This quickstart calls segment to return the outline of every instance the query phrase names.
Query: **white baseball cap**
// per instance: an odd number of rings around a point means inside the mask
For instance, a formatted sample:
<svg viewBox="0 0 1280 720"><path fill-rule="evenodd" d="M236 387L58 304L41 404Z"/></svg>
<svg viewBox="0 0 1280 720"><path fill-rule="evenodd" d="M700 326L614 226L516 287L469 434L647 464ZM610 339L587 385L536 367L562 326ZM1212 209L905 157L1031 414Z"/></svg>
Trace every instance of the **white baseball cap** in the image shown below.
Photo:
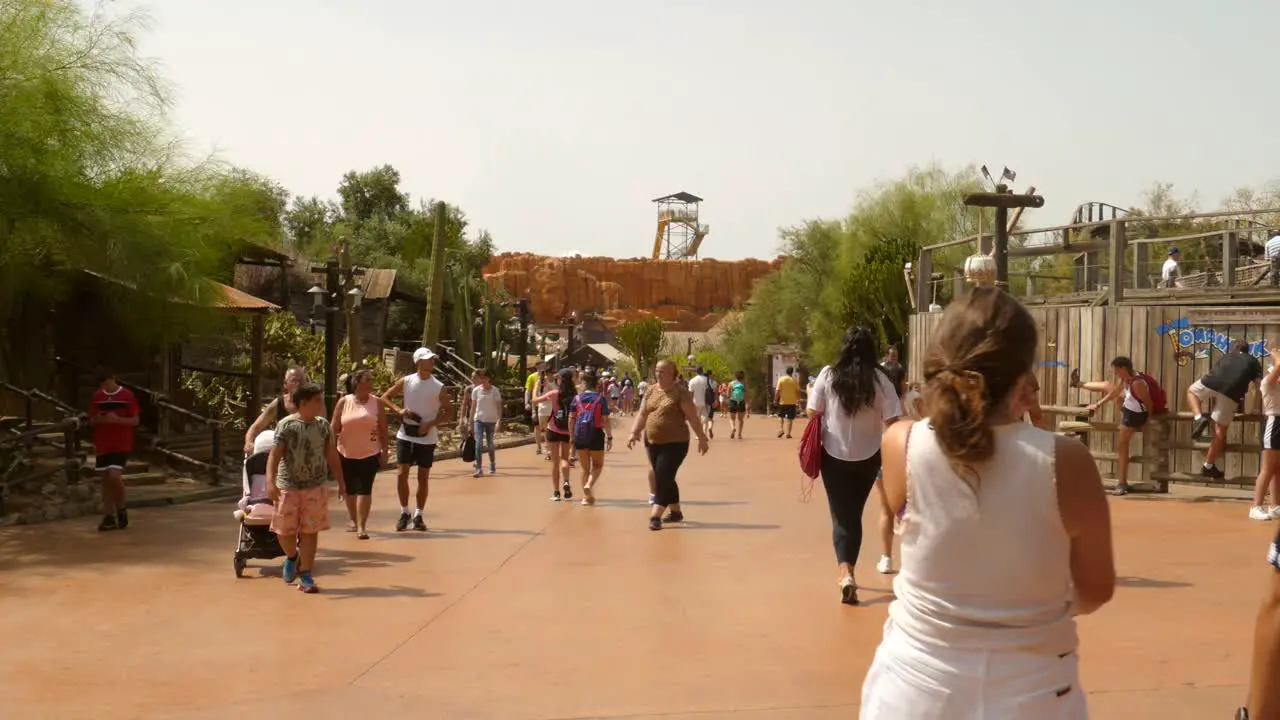
<svg viewBox="0 0 1280 720"><path fill-rule="evenodd" d="M413 356L413 362L416 363L427 360L433 360L437 358L437 356L430 348L422 347L414 351Z"/></svg>

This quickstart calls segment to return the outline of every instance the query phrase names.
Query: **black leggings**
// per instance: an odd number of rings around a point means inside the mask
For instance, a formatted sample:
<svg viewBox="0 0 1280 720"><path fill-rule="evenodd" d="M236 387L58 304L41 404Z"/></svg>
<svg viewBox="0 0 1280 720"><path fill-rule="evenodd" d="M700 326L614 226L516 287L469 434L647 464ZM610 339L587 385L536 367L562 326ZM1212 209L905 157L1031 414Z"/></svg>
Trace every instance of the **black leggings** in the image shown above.
<svg viewBox="0 0 1280 720"><path fill-rule="evenodd" d="M821 462L821 475L829 504L832 521L832 537L837 563L856 564L862 540L862 515L868 498L881 467L881 456L879 451L869 458L859 461L846 461L832 457L824 449Z"/></svg>
<svg viewBox="0 0 1280 720"><path fill-rule="evenodd" d="M677 471L689 452L689 441L678 443L646 444L649 460L655 476L655 506L664 507L680 502L679 488L676 479Z"/></svg>

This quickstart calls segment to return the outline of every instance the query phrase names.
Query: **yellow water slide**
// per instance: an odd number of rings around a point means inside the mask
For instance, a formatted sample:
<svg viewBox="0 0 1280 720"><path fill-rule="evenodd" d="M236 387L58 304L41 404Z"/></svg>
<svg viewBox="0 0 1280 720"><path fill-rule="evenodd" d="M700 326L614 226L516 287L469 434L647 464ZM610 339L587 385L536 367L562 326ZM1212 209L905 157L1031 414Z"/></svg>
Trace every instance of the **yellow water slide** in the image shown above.
<svg viewBox="0 0 1280 720"><path fill-rule="evenodd" d="M704 225L699 227L695 231L695 235L694 240L688 251L688 256L692 257L696 257L701 243L710 229Z"/></svg>
<svg viewBox="0 0 1280 720"><path fill-rule="evenodd" d="M670 221L665 218L659 220L655 240L652 257L655 261L661 258L662 246L667 226Z"/></svg>

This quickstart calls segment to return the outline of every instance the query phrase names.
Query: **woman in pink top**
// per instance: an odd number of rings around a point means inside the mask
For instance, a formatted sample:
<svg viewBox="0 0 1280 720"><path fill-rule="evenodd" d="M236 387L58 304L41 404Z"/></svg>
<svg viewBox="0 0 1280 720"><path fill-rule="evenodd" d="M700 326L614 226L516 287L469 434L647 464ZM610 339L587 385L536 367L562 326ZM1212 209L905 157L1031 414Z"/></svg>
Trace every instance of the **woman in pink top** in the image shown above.
<svg viewBox="0 0 1280 720"><path fill-rule="evenodd" d="M374 478L381 467L386 463L389 438L384 408L399 415L400 410L374 393L372 373L368 370L358 370L350 379L351 392L339 399L333 413L332 428L336 440L347 488L345 500L351 520L348 532L357 532L359 539L369 539L366 526L371 507L371 495Z"/></svg>

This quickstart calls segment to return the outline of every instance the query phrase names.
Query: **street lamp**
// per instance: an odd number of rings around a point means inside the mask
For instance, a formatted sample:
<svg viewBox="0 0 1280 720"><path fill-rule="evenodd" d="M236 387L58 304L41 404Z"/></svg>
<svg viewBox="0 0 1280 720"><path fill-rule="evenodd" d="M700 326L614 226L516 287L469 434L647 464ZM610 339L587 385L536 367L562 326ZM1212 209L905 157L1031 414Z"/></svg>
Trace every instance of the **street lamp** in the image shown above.
<svg viewBox="0 0 1280 720"><path fill-rule="evenodd" d="M322 308L324 303L326 291L318 285L314 285L306 292L312 297L313 303L313 312Z"/></svg>
<svg viewBox="0 0 1280 720"><path fill-rule="evenodd" d="M358 310L361 306L365 293L358 285L351 290L346 293L350 297L352 308Z"/></svg>

